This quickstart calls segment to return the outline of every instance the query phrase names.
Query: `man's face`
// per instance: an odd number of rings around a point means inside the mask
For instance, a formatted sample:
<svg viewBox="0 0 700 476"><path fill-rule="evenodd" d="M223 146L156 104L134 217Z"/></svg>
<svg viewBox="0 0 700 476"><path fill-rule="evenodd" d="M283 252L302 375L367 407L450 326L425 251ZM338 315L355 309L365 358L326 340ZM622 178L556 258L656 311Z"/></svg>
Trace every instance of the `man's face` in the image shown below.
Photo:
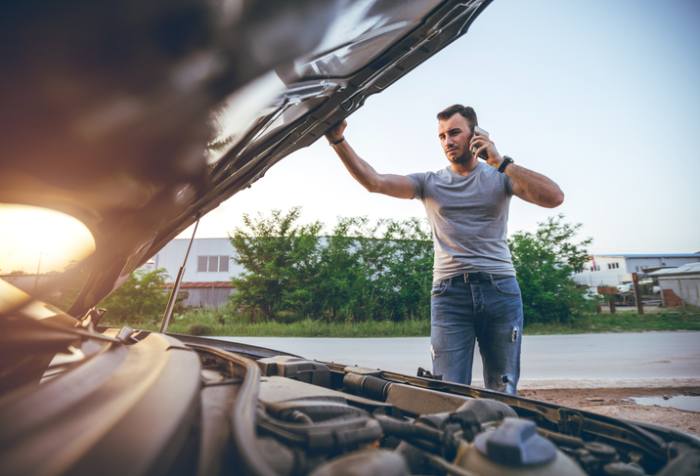
<svg viewBox="0 0 700 476"><path fill-rule="evenodd" d="M468 121L460 113L456 113L447 119L438 121L438 136L445 155L450 162L465 165L472 159L472 154L469 148L469 141L471 137L471 131Z"/></svg>

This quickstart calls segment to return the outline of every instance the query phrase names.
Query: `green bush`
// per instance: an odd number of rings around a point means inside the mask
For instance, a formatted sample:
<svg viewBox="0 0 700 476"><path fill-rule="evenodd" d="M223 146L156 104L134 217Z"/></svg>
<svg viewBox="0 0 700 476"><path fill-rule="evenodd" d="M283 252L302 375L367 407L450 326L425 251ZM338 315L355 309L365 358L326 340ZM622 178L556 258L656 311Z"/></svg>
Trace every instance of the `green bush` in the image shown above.
<svg viewBox="0 0 700 476"><path fill-rule="evenodd" d="M232 308L224 314L246 316L251 322L270 321L291 323L305 319L339 322L425 320L429 319L430 285L432 278L433 250L425 222L417 219L404 220L384 219L372 223L365 217L341 218L328 236L321 236L322 223L317 222L300 226L300 208L294 208L285 213L275 209L269 216L243 217L244 227L235 230L230 239L238 255L237 261L247 270L232 282L237 291L232 297ZM519 232L513 235L509 243L522 292L526 323L569 323L577 316L594 310L595 304L584 299L585 288L576 285L572 278L573 273L581 268L588 258L587 247L592 240L575 241L580 225L565 224L563 215L559 215L541 223L535 233Z"/></svg>
<svg viewBox="0 0 700 476"><path fill-rule="evenodd" d="M244 227L236 229L231 237L231 242L237 253L236 261L245 268L245 272L231 281L236 291L232 296L232 304L246 314L250 315L253 320L273 320L292 311L296 314L311 314L315 309L313 295L315 278L318 274L319 260L319 251L318 236L321 226L318 222L308 225L299 225L300 208L294 208L285 214L275 209L268 218L260 215L255 220L245 213L243 217Z"/></svg>
<svg viewBox="0 0 700 476"><path fill-rule="evenodd" d="M586 301L585 296L585 287L578 286L572 279L573 273L580 270L588 259L588 247L592 240L588 239L577 242L575 238L581 226L580 224L573 225L565 223L562 214L540 223L536 233L518 232L513 235L509 243L523 298L525 324L534 323L569 323L578 316L595 311L595 303Z"/></svg>
<svg viewBox="0 0 700 476"><path fill-rule="evenodd" d="M202 324L193 324L189 326L187 333L191 335L198 336L205 336L213 334L213 330L210 326Z"/></svg>
<svg viewBox="0 0 700 476"><path fill-rule="evenodd" d="M168 291L165 286L167 273L163 268L148 272L140 271L132 273L126 281L114 292L97 305L107 309L105 320L112 324L158 323L164 312L168 299Z"/></svg>
<svg viewBox="0 0 700 476"><path fill-rule="evenodd" d="M237 262L247 270L232 282L237 291L231 298L235 313L249 316L253 322L270 320L290 322L306 319L337 321L428 319L429 314L429 298L432 263L432 246L423 221L417 220L380 220L372 224L364 217L342 218L329 236L320 236L321 224L299 225L300 208L293 208L287 214L275 209L270 216L243 217L244 227L236 229L230 239L237 253Z"/></svg>

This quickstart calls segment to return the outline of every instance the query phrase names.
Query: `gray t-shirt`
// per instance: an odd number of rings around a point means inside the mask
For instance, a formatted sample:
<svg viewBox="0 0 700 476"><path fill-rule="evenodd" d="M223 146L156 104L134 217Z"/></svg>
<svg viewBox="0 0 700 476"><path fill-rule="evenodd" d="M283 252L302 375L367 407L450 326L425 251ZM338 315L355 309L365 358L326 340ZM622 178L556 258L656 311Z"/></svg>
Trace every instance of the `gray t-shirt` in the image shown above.
<svg viewBox="0 0 700 476"><path fill-rule="evenodd" d="M415 185L415 197L422 200L431 226L434 244L434 264L433 279L437 281L468 272L479 271L502 275L515 275L507 240L507 219L512 189L509 177L480 161L472 172L465 176L454 173L449 166L436 172L417 173L408 175Z"/></svg>

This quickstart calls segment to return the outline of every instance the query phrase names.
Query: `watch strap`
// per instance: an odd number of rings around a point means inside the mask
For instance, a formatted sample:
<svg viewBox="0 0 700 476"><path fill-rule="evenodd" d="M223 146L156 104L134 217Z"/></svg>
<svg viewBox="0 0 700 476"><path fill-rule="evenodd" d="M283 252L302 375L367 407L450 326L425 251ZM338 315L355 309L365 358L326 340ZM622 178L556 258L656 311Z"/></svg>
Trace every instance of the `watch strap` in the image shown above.
<svg viewBox="0 0 700 476"><path fill-rule="evenodd" d="M511 157L507 156L503 156L503 160L499 167L498 168L498 172L503 173L508 166L514 162L514 161Z"/></svg>

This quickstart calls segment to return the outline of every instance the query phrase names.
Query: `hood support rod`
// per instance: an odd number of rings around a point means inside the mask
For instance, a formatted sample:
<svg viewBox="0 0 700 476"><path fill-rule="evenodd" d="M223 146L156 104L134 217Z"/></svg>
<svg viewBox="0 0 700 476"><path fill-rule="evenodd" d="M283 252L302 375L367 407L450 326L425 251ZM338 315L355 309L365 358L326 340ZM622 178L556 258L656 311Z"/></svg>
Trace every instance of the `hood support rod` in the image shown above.
<svg viewBox="0 0 700 476"><path fill-rule="evenodd" d="M197 215L197 219L181 266L179 269L177 276L167 303L165 311L161 322L160 333L165 333L169 325L176 301L182 279L184 275L186 264L197 229L200 219Z"/></svg>

